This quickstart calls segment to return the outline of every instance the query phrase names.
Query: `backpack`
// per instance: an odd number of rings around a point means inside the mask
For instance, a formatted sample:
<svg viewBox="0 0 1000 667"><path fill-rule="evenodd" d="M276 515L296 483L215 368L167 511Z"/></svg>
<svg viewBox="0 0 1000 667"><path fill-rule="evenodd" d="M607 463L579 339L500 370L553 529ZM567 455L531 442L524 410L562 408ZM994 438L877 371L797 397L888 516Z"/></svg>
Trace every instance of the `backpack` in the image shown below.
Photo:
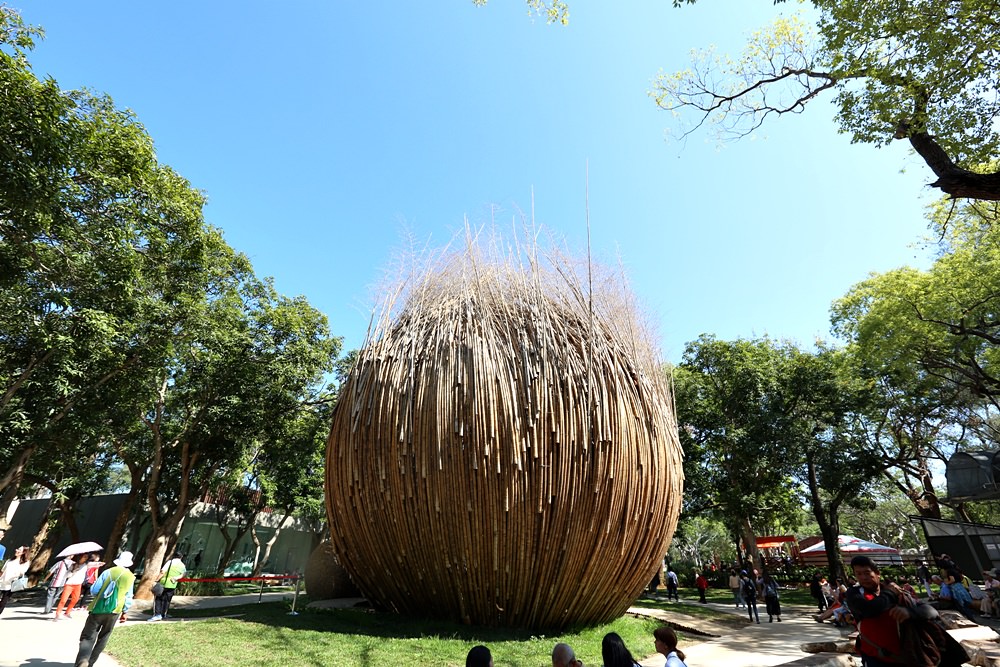
<svg viewBox="0 0 1000 667"><path fill-rule="evenodd" d="M927 620L912 618L907 622L900 623L900 656L904 664L919 667L958 667L969 660L969 656L962 645L949 634L938 619Z"/></svg>
<svg viewBox="0 0 1000 667"><path fill-rule="evenodd" d="M115 613L118 601L117 588L118 578L114 580L109 580L104 583L95 596L95 600L91 609L91 614L108 614Z"/></svg>

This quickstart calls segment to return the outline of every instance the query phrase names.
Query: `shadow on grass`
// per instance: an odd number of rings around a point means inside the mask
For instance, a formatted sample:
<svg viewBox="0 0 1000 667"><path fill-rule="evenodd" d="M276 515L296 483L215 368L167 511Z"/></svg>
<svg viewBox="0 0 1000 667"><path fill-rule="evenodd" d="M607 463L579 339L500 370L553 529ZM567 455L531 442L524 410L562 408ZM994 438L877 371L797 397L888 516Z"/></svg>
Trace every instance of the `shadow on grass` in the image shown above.
<svg viewBox="0 0 1000 667"><path fill-rule="evenodd" d="M290 605L286 602L269 602L210 609L179 609L170 613L177 619L201 619L227 617L231 620L262 624L274 628L360 635L377 638L410 639L433 637L469 641L522 641L538 637L538 631L519 629L470 626L452 622L398 615L394 613L367 609L314 609L299 607L297 615L289 615ZM570 628L563 631L552 631L553 635L571 633L581 629Z"/></svg>

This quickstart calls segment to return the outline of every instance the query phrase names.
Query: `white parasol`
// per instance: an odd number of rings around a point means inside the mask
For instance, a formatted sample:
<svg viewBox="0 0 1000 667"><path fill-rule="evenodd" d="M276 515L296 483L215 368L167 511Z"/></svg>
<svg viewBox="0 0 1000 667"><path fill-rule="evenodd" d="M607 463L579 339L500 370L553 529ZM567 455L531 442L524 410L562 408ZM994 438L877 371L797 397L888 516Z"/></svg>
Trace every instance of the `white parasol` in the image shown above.
<svg viewBox="0 0 1000 667"><path fill-rule="evenodd" d="M87 553L103 551L103 547L95 542L89 541L72 544L66 547L56 555L56 558L60 558Z"/></svg>

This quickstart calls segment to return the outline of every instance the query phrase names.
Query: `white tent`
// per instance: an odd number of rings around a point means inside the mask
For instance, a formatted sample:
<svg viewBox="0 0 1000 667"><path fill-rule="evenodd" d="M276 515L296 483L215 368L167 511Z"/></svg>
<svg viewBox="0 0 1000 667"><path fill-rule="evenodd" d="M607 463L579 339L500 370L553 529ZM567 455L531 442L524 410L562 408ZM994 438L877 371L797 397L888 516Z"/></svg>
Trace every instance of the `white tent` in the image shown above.
<svg viewBox="0 0 1000 667"><path fill-rule="evenodd" d="M880 566L895 565L903 565L903 559L897 549L848 535L838 535L838 541L842 559L848 566L851 559L857 555L865 555L869 557ZM799 552L802 562L807 565L826 566L827 558L825 543L821 541Z"/></svg>

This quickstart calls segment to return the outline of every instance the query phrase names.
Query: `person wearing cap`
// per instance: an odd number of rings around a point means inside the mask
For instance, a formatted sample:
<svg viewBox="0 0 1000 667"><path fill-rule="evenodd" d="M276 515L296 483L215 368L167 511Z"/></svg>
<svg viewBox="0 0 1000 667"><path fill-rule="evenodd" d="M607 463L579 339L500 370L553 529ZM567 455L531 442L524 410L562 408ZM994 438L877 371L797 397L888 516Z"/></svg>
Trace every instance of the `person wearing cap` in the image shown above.
<svg viewBox="0 0 1000 667"><path fill-rule="evenodd" d="M94 599L89 606L90 612L80 636L79 648L74 667L92 667L102 652L117 622L124 619L124 615L131 606L135 576L130 569L133 565L133 553L124 550L114 561L114 566L99 575L90 588ZM114 596L112 611L105 613L95 613L95 607L105 599L109 593ZM107 591L113 585L113 591Z"/></svg>

